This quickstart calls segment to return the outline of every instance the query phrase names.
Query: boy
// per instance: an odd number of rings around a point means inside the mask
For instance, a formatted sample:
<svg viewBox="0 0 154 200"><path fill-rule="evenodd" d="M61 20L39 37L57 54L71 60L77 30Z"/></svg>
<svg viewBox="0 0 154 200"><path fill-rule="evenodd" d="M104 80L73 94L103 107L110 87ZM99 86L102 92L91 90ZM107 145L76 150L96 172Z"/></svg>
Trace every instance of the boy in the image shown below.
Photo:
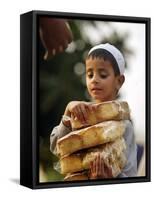
<svg viewBox="0 0 154 200"><path fill-rule="evenodd" d="M124 68L125 62L122 54L117 48L107 42L106 44L102 44L94 46L89 52L86 61L86 83L88 91L90 95L95 103L100 103L102 102L115 100L119 91L125 80L124 73ZM71 131L71 127L70 120L67 119L67 115L69 117L78 118L82 123L86 123L87 118L89 112L93 112L96 109L97 105L86 102L80 101L73 101L67 104L64 115L59 126L55 127L52 132L50 138L50 148L52 152L57 153L55 148L57 139L58 139L69 133ZM124 138L126 143L127 148L126 153L127 163L121 173L117 177L132 177L137 175L137 153L132 123L128 120L126 120L126 129L124 134ZM98 154L93 162L91 162L90 169L90 179L107 178L113 178L112 173L110 168L106 166L101 157L99 153Z"/></svg>

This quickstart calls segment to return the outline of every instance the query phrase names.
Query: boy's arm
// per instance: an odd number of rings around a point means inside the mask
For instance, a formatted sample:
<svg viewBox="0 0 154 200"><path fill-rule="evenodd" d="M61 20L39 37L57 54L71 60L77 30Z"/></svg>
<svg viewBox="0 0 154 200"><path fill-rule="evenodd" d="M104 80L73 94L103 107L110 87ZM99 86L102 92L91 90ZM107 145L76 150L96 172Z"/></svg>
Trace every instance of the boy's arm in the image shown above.
<svg viewBox="0 0 154 200"><path fill-rule="evenodd" d="M125 153L127 161L126 165L123 169L122 171L118 176L119 178L124 177L133 177L137 176L137 145L136 147L134 132L133 127L131 121L127 120L125 121L126 123L126 128L125 132L124 137L126 144L126 151Z"/></svg>
<svg viewBox="0 0 154 200"><path fill-rule="evenodd" d="M58 139L59 139L64 136L70 132L71 132L71 125L70 121L71 113L69 109L69 106L71 102L70 103L69 102L67 106L66 106L64 114L60 123L58 127L57 125L53 130L50 135L50 151L56 155L57 155L56 144Z"/></svg>
<svg viewBox="0 0 154 200"><path fill-rule="evenodd" d="M65 124L61 121L59 125L54 128L50 135L50 151L56 155L57 153L56 148L56 144L58 139L64 136L70 132L71 132L71 128L64 125Z"/></svg>

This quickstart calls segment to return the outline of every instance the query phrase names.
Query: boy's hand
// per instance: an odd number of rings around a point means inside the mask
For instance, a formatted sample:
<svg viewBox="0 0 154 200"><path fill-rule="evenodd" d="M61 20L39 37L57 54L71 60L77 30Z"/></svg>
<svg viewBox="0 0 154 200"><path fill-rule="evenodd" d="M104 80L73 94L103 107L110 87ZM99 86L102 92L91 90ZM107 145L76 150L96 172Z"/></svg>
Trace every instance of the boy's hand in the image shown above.
<svg viewBox="0 0 154 200"><path fill-rule="evenodd" d="M95 160L90 163L90 179L96 179L107 178L111 178L113 177L111 168L110 168L106 165L101 157L100 153L98 153L95 159Z"/></svg>
<svg viewBox="0 0 154 200"><path fill-rule="evenodd" d="M77 118L79 120L84 124L87 123L88 116L90 112L92 112L96 111L97 107L95 104L90 103L82 101L73 101L71 102L67 105L67 106L64 114L68 116L73 117L73 119Z"/></svg>

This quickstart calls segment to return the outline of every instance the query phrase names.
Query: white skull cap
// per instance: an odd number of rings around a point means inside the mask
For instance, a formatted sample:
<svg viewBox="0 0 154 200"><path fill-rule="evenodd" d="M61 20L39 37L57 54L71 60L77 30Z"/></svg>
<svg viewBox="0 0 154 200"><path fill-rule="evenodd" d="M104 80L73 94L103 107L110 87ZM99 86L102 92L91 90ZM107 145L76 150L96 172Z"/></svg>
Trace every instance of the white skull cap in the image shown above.
<svg viewBox="0 0 154 200"><path fill-rule="evenodd" d="M123 56L121 52L114 46L108 43L104 43L106 44L101 44L97 45L90 49L89 53L88 54L88 55L93 51L97 49L104 49L111 53L117 62L119 69L121 75L124 74L125 66L125 61Z"/></svg>

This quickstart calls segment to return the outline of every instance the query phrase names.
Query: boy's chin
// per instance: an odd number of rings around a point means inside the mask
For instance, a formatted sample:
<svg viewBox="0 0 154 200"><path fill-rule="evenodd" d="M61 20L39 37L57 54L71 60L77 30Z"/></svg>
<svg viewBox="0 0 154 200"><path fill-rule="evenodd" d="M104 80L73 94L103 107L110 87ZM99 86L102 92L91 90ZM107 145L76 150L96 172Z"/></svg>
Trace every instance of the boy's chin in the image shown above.
<svg viewBox="0 0 154 200"><path fill-rule="evenodd" d="M93 96L94 101L97 103L105 102L108 101L112 101L110 99L100 96Z"/></svg>
<svg viewBox="0 0 154 200"><path fill-rule="evenodd" d="M96 103L98 103L106 101L105 99L98 96L94 96L93 98Z"/></svg>

